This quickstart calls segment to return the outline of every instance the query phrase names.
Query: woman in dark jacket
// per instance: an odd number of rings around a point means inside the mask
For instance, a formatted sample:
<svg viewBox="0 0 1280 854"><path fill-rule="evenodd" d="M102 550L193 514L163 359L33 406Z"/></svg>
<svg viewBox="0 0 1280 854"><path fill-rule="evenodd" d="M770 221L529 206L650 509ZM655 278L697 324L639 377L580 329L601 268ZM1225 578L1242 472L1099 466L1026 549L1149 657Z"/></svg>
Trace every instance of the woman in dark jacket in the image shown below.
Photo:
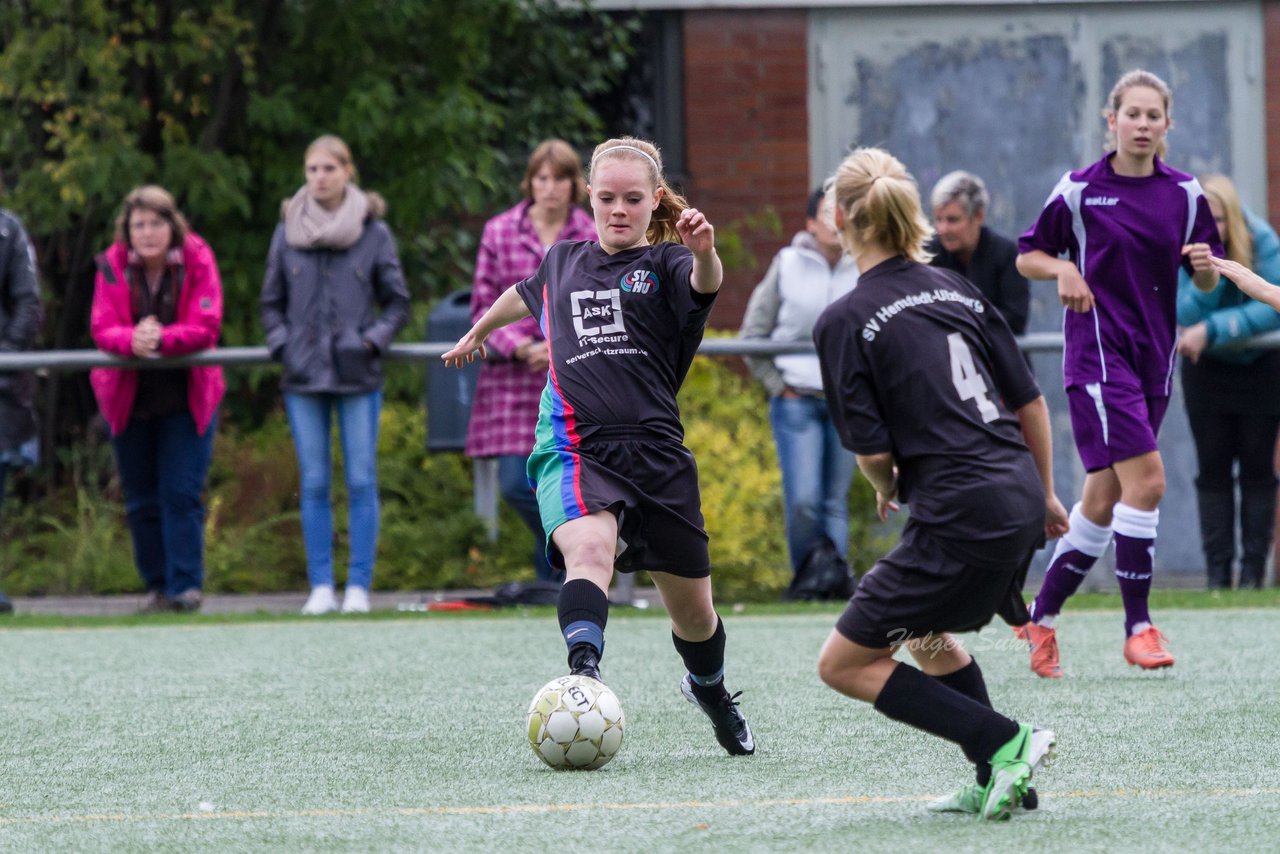
<svg viewBox="0 0 1280 854"><path fill-rule="evenodd" d="M0 209L0 352L32 350L40 326L42 311L34 255L27 235L20 220L7 210ZM0 376L0 506L4 497L8 468L35 463L36 454L36 426L33 399L34 378L30 372L2 372Z"/></svg>
<svg viewBox="0 0 1280 854"><path fill-rule="evenodd" d="M301 485L301 516L311 592L302 613L321 614L336 610L332 550L333 525L330 498L330 426L335 413L339 425L349 506L350 559L343 612L367 612L377 539L379 517L376 475L376 452L382 381L379 357L408 319L409 301L393 237L382 218L386 205L379 195L362 192L354 183L355 170L349 149L340 138L325 135L312 142L305 153L305 185L286 202L269 251L261 298L262 320L270 353L283 363L282 389L299 461Z"/></svg>

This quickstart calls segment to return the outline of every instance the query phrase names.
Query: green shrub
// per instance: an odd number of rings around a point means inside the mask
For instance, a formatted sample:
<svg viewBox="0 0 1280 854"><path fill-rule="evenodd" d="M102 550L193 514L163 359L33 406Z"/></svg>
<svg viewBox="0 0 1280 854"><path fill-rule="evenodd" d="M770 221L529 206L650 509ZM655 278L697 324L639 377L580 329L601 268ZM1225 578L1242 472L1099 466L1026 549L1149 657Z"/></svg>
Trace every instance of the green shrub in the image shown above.
<svg viewBox="0 0 1280 854"><path fill-rule="evenodd" d="M427 452L423 407L389 400L383 409L379 439L380 538L374 585L381 589L437 589L487 587L504 581L532 579L533 538L511 509L501 505L498 540L490 543L483 522L473 513L471 463L460 453ZM750 599L774 598L791 577L785 547L780 478L763 391L725 360L696 358L680 397L688 444L697 458L716 586L719 594ZM206 591L249 592L307 589L307 579L298 508L298 474L291 434L279 406L250 432L224 425L216 438L206 497ZM109 445L99 439L84 442L67 455L73 483L30 504L7 501L0 552L0 588L17 595L120 593L142 589L134 567L119 485ZM855 568L866 568L887 546L882 528L874 521L874 495L860 476L850 494L851 558ZM348 546L345 491L335 428L333 490L336 581L344 582Z"/></svg>

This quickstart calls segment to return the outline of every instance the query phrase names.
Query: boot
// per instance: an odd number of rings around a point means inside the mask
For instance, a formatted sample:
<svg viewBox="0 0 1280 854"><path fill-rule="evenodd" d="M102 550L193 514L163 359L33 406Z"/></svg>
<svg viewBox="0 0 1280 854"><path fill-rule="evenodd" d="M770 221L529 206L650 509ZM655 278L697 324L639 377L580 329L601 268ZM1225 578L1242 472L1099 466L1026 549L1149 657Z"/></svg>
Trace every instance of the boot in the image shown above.
<svg viewBox="0 0 1280 854"><path fill-rule="evenodd" d="M1275 532L1277 492L1275 488L1242 490L1241 501L1241 536L1242 554L1239 587L1259 589L1263 586L1268 556L1271 550Z"/></svg>
<svg viewBox="0 0 1280 854"><path fill-rule="evenodd" d="M1208 589L1230 589L1232 585L1232 565L1234 557L1234 494L1228 491L1224 493L1197 491L1198 499L1202 545L1206 563Z"/></svg>

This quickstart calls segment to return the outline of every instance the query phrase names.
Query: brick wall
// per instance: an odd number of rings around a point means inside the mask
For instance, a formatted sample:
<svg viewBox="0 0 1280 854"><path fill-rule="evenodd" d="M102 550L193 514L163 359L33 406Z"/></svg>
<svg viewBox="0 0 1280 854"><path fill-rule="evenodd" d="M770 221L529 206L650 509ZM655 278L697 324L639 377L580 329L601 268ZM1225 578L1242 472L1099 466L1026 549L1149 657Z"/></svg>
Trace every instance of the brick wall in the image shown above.
<svg viewBox="0 0 1280 854"><path fill-rule="evenodd" d="M809 191L807 85L807 13L803 10L734 10L688 11L684 16L685 74L685 130L688 182L685 188L691 203L706 213L717 228L771 205L782 218L782 234L763 231L741 233L745 247L756 258L757 268L729 270L710 323L717 328L737 328L753 286L764 273L772 257L804 223L804 206Z"/></svg>

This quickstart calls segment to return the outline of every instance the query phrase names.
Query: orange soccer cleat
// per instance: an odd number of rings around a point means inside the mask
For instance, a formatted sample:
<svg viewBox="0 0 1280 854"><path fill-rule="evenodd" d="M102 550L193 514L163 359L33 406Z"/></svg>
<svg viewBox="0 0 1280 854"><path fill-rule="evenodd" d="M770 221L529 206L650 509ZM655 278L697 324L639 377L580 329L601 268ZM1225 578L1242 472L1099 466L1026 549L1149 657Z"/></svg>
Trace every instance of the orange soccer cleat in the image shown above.
<svg viewBox="0 0 1280 854"><path fill-rule="evenodd" d="M1159 630L1152 625L1148 628L1129 637L1125 642L1124 656L1129 665L1136 665L1147 670L1170 667L1174 664L1174 658L1164 644L1168 641Z"/></svg>
<svg viewBox="0 0 1280 854"><path fill-rule="evenodd" d="M1062 678L1063 674L1059 659L1059 654L1055 629L1044 627L1031 621L1024 625L1014 629L1015 635L1027 642L1030 652L1030 665L1033 672L1043 678Z"/></svg>

